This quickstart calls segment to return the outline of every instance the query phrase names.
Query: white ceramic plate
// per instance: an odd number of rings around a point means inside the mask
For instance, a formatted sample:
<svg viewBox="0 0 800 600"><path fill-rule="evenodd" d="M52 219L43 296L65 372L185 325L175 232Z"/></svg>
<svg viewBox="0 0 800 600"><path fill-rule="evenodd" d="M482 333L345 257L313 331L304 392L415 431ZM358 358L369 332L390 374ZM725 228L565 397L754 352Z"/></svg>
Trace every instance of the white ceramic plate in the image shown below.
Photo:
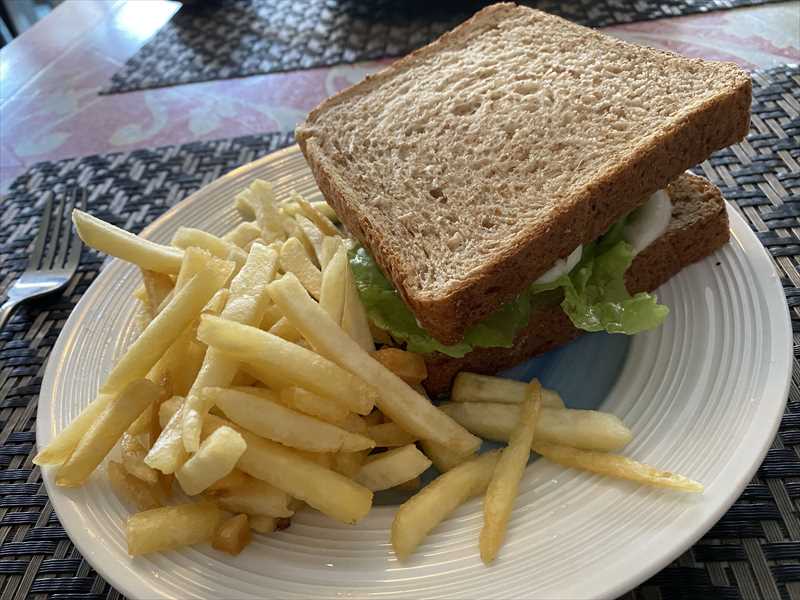
<svg viewBox="0 0 800 600"><path fill-rule="evenodd" d="M123 525L128 512L98 473L80 490L55 488L51 473L45 473L45 482L55 510L75 545L100 574L130 598L331 598L351 597L564 598L615 597L638 584L673 560L707 531L736 499L760 463L774 435L787 395L791 361L791 339L788 313L779 281L768 256L741 217L729 208L734 239L723 250L684 271L659 290L660 300L672 308L665 326L631 339L595 335L529 364L521 370L534 371L561 391L571 406L600 405L619 416L636 434L625 454L705 482L706 492L701 496L680 495L588 475L537 461L526 471L506 542L495 565L485 569L477 554L477 542L482 520L480 500L470 501L432 534L409 563L399 564L388 543L393 507L379 505L357 526L344 526L316 513L301 512L287 531L257 538L239 557L229 557L206 546L133 559L126 555ZM103 377L132 338L132 293L139 281L137 269L112 259L87 292L68 321L50 357L40 396L37 431L39 445L45 444L90 402ZM256 176L274 181L279 193L293 189L316 199L320 195L297 148L289 148L231 172L166 213L145 231L148 238L165 242L180 224L222 233L238 221L231 204L234 194Z"/></svg>

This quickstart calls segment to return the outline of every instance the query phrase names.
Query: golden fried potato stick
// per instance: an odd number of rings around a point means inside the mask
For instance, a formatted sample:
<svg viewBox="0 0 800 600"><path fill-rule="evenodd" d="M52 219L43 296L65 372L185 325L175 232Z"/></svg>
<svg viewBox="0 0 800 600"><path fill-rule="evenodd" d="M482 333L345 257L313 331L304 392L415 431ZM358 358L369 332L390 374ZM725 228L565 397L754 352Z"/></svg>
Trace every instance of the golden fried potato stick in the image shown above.
<svg viewBox="0 0 800 600"><path fill-rule="evenodd" d="M224 517L224 513L212 502L202 502L163 507L137 513L127 519L126 534L128 545L128 553L133 556L176 549L180 547L211 541L219 525Z"/></svg>
<svg viewBox="0 0 800 600"><path fill-rule="evenodd" d="M520 420L512 432L508 445L502 452L487 489L483 507L484 523L480 536L480 554L484 563L489 564L494 561L505 538L508 523L518 492L518 488L529 459L531 446L541 405L541 385L535 379L529 386L529 399L520 405Z"/></svg>
<svg viewBox="0 0 800 600"><path fill-rule="evenodd" d="M543 408L537 423L536 434L537 440L589 450L612 451L622 448L632 439L632 433L619 418L612 414L589 410ZM494 403L442 403L439 408L470 431L486 439L497 441L508 441L511 433L519 420L519 405Z"/></svg>
<svg viewBox="0 0 800 600"><path fill-rule="evenodd" d="M231 282L227 301L221 315L224 319L250 325L256 325L261 322L268 297L266 289L274 275L278 258L274 251L260 244L255 244L252 248L243 267ZM210 398L200 394L203 388L213 386L229 386L239 369L239 361L211 347L206 351L202 366L188 394L183 414L182 431L183 444L187 452L195 452L199 446L203 419L211 407Z"/></svg>
<svg viewBox="0 0 800 600"><path fill-rule="evenodd" d="M582 470L619 479L623 479L655 487L667 488L690 493L700 493L704 492L704 486L700 483L678 474L660 470L654 467L620 455L581 450L543 442L534 442L533 451L550 461L565 467Z"/></svg>
<svg viewBox="0 0 800 600"><path fill-rule="evenodd" d="M72 219L78 234L85 244L95 249L134 264L143 269L174 275L178 273L183 257L183 250L159 244L143 238L119 228L78 209L74 209L72 213Z"/></svg>
<svg viewBox="0 0 800 600"><path fill-rule="evenodd" d="M208 269L192 278L172 299L147 327L143 333L131 344L116 364L101 386L100 393L111 394L117 392L129 382L138 378L145 377L169 347L200 313L205 305L228 278L229 269Z"/></svg>
<svg viewBox="0 0 800 600"><path fill-rule="evenodd" d="M338 326L323 309L307 295L295 276L288 274L269 285L269 294L284 314L318 352L337 363L372 386L379 394L377 404L381 411L406 431L422 439L430 439L460 451L468 452L478 447L482 442L437 408L433 404L373 358Z"/></svg>
<svg viewBox="0 0 800 600"><path fill-rule="evenodd" d="M441 475L400 506L394 517L391 530L391 543L398 558L403 561L410 556L427 535L449 515L469 498L480 495L486 490L500 456L499 451L493 451L481 455L466 462Z"/></svg>
<svg viewBox="0 0 800 600"><path fill-rule="evenodd" d="M78 486L85 482L94 470L103 460L134 420L149 406L153 405L158 399L160 391L158 387L147 379L135 379L126 385L118 395L111 399L104 409L83 435L70 456L58 469L55 479L57 485L71 487Z"/></svg>

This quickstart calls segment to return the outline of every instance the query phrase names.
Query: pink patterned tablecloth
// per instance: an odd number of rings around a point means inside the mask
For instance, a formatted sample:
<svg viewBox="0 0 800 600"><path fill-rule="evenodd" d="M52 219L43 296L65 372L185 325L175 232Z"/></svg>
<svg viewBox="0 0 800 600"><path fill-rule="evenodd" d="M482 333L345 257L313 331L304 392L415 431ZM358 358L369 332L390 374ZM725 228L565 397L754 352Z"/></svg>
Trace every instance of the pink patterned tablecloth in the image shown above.
<svg viewBox="0 0 800 600"><path fill-rule="evenodd" d="M6 190L13 178L38 161L282 130L291 130L320 100L377 70L388 60L187 85L99 97L98 92L114 74L181 6L176 2L153 0L66 0L54 12L0 51L0 191ZM800 61L800 2L796 1L611 27L605 31L626 40L677 52L687 56L733 61L749 69Z"/></svg>

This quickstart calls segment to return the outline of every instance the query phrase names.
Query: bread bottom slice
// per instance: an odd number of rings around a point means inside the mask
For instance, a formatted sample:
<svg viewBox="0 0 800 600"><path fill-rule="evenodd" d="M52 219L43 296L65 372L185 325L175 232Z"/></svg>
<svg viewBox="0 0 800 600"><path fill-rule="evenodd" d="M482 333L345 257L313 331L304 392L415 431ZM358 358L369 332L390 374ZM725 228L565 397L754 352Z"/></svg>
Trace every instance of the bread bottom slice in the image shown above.
<svg viewBox="0 0 800 600"><path fill-rule="evenodd" d="M665 233L637 255L626 273L626 285L631 293L654 290L685 267L709 255L729 240L729 226L723 198L719 190L706 179L686 173L666 187L673 204L672 220ZM529 324L516 338L511 348L479 348L461 358L454 358L438 353L425 356L429 375L422 385L434 397L448 392L456 374L461 370L487 374L492 374L571 341L584 331L575 328L557 303L539 309L532 314Z"/></svg>

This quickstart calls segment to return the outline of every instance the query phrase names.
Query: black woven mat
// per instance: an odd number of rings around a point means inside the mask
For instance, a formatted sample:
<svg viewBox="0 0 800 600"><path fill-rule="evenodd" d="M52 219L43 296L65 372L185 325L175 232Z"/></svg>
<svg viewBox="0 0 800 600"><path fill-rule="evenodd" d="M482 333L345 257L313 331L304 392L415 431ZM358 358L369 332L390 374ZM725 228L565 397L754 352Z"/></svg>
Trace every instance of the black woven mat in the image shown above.
<svg viewBox="0 0 800 600"><path fill-rule="evenodd" d="M673 564L627 596L632 599L758 598L800 600L800 364L800 275L797 270L800 251L800 66L778 68L755 75L752 133L745 142L715 155L700 167L740 209L776 261L782 275L795 333L795 368L785 416L767 458L740 499L705 537ZM47 357L71 309L98 273L103 256L85 249L79 272L63 297L23 307L0 334L0 600L23 598L115 598L119 595L92 571L70 542L52 510L41 481L39 469L32 464L37 396ZM75 183L90 190L90 211L123 227L137 231L188 194L235 167L292 142L287 133L248 137L37 164L14 182L0 214L0 290L5 289L23 269L46 192L58 192Z"/></svg>
<svg viewBox="0 0 800 600"><path fill-rule="evenodd" d="M196 0L185 7L124 65L100 94L106 94L348 63L403 55L427 43L491 2L486 0L431 2L423 0ZM522 2L588 26L599 27L767 3L775 0L531 0Z"/></svg>

